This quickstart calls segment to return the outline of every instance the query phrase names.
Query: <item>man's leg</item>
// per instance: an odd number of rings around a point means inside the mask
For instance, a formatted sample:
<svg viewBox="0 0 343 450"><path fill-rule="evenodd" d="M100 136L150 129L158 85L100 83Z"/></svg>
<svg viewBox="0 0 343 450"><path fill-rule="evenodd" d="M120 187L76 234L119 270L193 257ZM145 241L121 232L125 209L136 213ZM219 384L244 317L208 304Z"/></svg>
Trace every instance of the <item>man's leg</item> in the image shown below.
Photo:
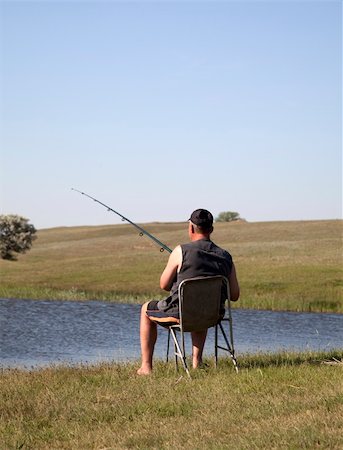
<svg viewBox="0 0 343 450"><path fill-rule="evenodd" d="M193 362L193 368L198 368L200 364L201 366L202 360L202 356L207 334L207 330L198 332L193 332L191 333L192 339L192 348L193 352L192 354Z"/></svg>
<svg viewBox="0 0 343 450"><path fill-rule="evenodd" d="M141 351L142 361L140 369L137 372L138 375L147 375L151 373L152 369L152 361L154 349L157 337L157 324L151 321L146 314L147 306L149 302L148 302L143 305L141 309L140 324L140 333Z"/></svg>

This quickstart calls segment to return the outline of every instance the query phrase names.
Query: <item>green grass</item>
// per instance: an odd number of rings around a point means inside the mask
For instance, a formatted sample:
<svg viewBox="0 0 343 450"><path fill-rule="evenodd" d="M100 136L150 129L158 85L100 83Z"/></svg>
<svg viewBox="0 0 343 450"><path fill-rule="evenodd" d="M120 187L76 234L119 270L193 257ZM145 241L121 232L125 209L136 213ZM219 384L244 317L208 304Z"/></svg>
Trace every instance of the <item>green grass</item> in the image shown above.
<svg viewBox="0 0 343 450"><path fill-rule="evenodd" d="M0 260L1 282L0 297L19 298L84 300L93 299L113 301L140 302L154 298L162 298L166 294L159 289L159 277L169 256L167 252L160 253L158 247L146 237L140 237L130 225L61 228L40 230L32 250L15 262ZM246 222L218 223L212 236L214 242L229 250L234 258L241 287L241 298L237 306L245 308L304 311L343 312L342 249L342 220L326 221L306 221L251 223ZM180 243L188 241L186 223L152 223L143 226L171 248Z"/></svg>
<svg viewBox="0 0 343 450"><path fill-rule="evenodd" d="M102 364L97 366L72 368L65 367L49 368L35 371L3 370L0 377L0 449L7 449L178 449L312 449L343 449L343 351L333 351L328 353L286 353L266 355L247 355L239 358L240 372L236 374L231 363L223 358L217 371L212 365L212 360L208 360L209 369L192 372L193 380L175 374L173 365L158 362L152 377L139 377L135 375L138 364Z"/></svg>

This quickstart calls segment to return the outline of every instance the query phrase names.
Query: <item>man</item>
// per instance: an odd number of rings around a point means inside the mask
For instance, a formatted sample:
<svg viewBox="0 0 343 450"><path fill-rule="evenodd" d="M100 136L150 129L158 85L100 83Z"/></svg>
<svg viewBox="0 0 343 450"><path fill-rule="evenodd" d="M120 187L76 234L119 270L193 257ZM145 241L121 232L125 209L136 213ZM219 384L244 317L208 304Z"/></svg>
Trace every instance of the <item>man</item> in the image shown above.
<svg viewBox="0 0 343 450"><path fill-rule="evenodd" d="M141 366L137 373L141 375L149 375L152 371L152 361L154 348L157 337L157 324L166 325L173 323L178 323L179 316L178 307L178 286L182 280L199 276L205 276L222 275L228 278L230 287L230 300L234 301L238 300L240 292L235 269L231 255L225 250L219 247L211 241L210 236L213 230L213 215L205 209L197 209L191 215L189 220L188 231L190 242L176 247L171 253L167 264L160 278L160 287L167 291L171 291L170 296L165 300L148 302L142 305L140 323L140 335L142 359ZM207 333L207 329L202 332L191 332L193 349L192 358L193 369L199 367L202 362L202 355Z"/></svg>

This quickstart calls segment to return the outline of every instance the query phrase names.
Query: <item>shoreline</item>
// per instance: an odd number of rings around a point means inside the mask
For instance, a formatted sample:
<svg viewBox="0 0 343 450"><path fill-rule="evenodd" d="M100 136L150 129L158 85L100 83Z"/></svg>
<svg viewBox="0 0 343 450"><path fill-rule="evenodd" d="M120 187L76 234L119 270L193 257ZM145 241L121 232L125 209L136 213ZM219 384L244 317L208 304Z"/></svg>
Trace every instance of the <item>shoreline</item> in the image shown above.
<svg viewBox="0 0 343 450"><path fill-rule="evenodd" d="M145 302L153 299L155 300L159 300L163 298L162 296L152 295L151 296L145 295L125 295L119 296L107 295L97 298L89 293L85 292L78 296L75 292L70 296L65 295L65 290L61 290L59 294L55 296L44 296L44 291L42 295L30 296L17 296L3 295L0 288L0 300L11 300L34 301L88 302L95 302L142 305ZM231 309L237 309L263 311L285 312L304 313L333 314L343 314L343 307L335 309L323 308L322 304L320 308L315 308L311 306L307 308L293 307L275 307L275 304L271 307L266 307L264 302L259 306L255 304L250 304L246 301L231 302Z"/></svg>
<svg viewBox="0 0 343 450"><path fill-rule="evenodd" d="M286 350L270 351L248 352L236 355L240 371L258 367L297 365L305 363L315 364L324 361L339 365L343 365L343 348L333 348L329 350L308 350L300 351ZM65 362L57 363L48 363L42 366L5 367L0 365L0 374L17 373L35 373L45 371L63 371L67 370L76 371L84 370L89 372L105 367L115 369L119 367L130 368L134 374L141 362L139 357L134 359L125 361L110 361L106 360L95 362L79 362L74 364ZM231 371L234 366L228 356L220 356L218 360L219 367L225 365L227 370ZM154 359L154 364L160 366L174 368L174 361L165 362L165 360L158 357ZM207 355L203 358L208 367L214 370L214 355ZM185 374L181 366L178 373Z"/></svg>

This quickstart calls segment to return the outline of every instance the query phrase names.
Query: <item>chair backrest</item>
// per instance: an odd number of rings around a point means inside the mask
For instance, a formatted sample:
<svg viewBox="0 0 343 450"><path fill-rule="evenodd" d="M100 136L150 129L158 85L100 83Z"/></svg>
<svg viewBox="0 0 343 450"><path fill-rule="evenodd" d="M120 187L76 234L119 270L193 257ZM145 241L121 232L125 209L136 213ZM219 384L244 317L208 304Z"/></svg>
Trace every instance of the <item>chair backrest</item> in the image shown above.
<svg viewBox="0 0 343 450"><path fill-rule="evenodd" d="M179 296L180 324L184 331L202 331L216 325L221 318L220 314L222 297L222 293L223 285L228 295L228 281L225 277L218 275L218 276L190 278L182 281L179 286Z"/></svg>

